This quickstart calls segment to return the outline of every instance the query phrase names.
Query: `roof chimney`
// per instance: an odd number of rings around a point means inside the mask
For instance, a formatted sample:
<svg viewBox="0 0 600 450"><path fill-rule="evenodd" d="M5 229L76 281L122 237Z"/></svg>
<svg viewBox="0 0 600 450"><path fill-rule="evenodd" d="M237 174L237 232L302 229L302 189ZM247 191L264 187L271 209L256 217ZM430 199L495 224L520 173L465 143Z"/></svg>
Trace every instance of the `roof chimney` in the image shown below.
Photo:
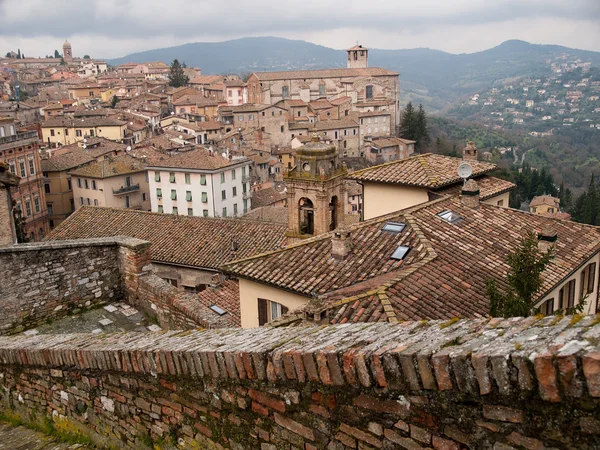
<svg viewBox="0 0 600 450"><path fill-rule="evenodd" d="M468 143L467 141L467 145L463 150L463 160L469 161L470 160L477 161L478 157L477 155L478 151L473 141L469 141Z"/></svg>
<svg viewBox="0 0 600 450"><path fill-rule="evenodd" d="M352 243L350 231L341 229L334 231L332 238L332 258L342 261L352 252Z"/></svg>
<svg viewBox="0 0 600 450"><path fill-rule="evenodd" d="M480 200L480 190L477 183L474 180L470 179L465 184L462 189L460 198L462 204L468 207L473 208L478 208Z"/></svg>
<svg viewBox="0 0 600 450"><path fill-rule="evenodd" d="M538 233L538 248L541 252L545 253L549 251L551 247L555 244L558 236L557 231L553 229L550 225L544 225Z"/></svg>

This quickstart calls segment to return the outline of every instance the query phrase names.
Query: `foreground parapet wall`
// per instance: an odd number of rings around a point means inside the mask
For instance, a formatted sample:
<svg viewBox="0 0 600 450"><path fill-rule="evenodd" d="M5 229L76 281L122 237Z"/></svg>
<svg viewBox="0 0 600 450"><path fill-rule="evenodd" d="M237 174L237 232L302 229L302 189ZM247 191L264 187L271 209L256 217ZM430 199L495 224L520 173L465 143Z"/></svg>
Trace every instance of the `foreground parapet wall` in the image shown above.
<svg viewBox="0 0 600 450"><path fill-rule="evenodd" d="M423 447L441 449L478 448L500 449L600 448L600 318L575 316L500 320L485 319L387 324L360 324L297 328L168 332L147 334L125 333L100 336L74 335L0 338L0 371L4 394L0 405L5 414L17 414L29 421L53 416L57 427L90 436L98 443L116 448L145 448L153 443L173 441L192 448L259 449L417 449Z"/></svg>

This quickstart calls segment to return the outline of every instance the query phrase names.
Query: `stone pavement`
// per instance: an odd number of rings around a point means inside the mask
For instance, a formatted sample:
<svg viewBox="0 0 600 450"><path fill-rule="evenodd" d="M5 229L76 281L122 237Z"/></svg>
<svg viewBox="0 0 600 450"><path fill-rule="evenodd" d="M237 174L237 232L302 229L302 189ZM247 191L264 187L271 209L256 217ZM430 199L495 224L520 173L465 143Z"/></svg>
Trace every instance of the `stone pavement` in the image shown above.
<svg viewBox="0 0 600 450"><path fill-rule="evenodd" d="M53 438L36 431L26 428L22 426L16 427L0 421L0 450L89 450L95 447L84 446L79 444L70 444L62 443Z"/></svg>
<svg viewBox="0 0 600 450"><path fill-rule="evenodd" d="M24 335L47 334L94 333L95 334L116 332L123 331L159 331L162 329L157 325L151 324L147 316L142 312L124 303L114 303L103 307L83 312L79 314L65 317L65 318L25 331Z"/></svg>

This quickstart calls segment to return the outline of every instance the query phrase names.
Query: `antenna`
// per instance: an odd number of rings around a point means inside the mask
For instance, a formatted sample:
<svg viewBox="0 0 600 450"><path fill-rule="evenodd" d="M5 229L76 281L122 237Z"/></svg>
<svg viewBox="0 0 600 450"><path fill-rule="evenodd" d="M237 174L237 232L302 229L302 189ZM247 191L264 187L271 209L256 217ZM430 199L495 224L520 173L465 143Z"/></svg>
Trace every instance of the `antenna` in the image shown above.
<svg viewBox="0 0 600 450"><path fill-rule="evenodd" d="M470 176L473 174L473 169L471 165L469 163L463 162L458 167L457 172L459 177L463 179L465 185Z"/></svg>

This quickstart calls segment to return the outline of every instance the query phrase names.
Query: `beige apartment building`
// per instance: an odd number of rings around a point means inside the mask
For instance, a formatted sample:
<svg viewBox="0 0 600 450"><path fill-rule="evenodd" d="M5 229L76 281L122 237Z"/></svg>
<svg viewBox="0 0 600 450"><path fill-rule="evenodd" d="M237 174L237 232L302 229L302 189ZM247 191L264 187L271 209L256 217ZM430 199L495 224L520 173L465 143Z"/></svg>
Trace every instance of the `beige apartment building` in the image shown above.
<svg viewBox="0 0 600 450"><path fill-rule="evenodd" d="M69 145L85 139L89 137L102 137L113 141L120 142L127 137L127 122L107 117L100 116L82 117L68 117L64 116L51 118L41 124L42 135L44 143L50 146L55 147L61 145Z"/></svg>
<svg viewBox="0 0 600 450"><path fill-rule="evenodd" d="M75 169L71 171L71 181L75 206L75 210L85 205L94 206L132 209L150 211L149 185L147 175L146 164L137 159L127 155L114 157L108 157L100 161L95 161Z"/></svg>

